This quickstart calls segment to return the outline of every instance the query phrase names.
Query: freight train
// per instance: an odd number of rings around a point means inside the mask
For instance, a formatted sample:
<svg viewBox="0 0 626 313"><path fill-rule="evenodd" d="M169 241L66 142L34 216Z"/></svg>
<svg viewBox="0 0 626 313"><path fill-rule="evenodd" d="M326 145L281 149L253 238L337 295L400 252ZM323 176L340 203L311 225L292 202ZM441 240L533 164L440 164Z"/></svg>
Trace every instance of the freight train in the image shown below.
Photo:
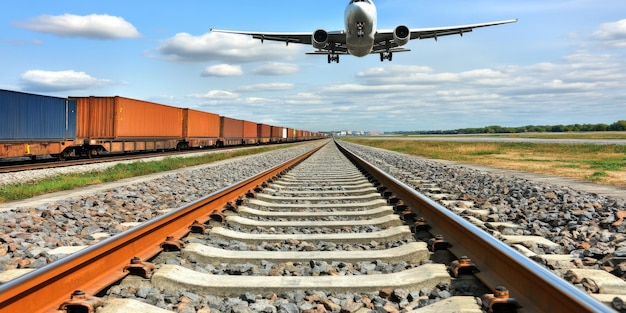
<svg viewBox="0 0 626 313"><path fill-rule="evenodd" d="M117 96L105 97L54 97L0 89L0 158L30 157L34 159L38 156L49 155L62 159L70 157L91 157L107 153L116 153L216 147L290 142L317 139L325 136L320 133L270 125L231 118L188 108L182 108Z"/></svg>

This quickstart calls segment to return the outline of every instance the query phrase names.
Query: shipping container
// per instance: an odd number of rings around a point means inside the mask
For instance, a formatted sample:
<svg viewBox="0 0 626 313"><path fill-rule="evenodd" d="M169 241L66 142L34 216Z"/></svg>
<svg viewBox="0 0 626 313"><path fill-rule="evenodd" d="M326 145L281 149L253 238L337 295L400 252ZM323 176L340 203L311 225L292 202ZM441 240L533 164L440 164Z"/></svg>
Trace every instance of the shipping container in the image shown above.
<svg viewBox="0 0 626 313"><path fill-rule="evenodd" d="M243 129L244 125L243 120L241 120L220 116L220 142L217 144L220 146L227 146L240 145L244 143L244 131Z"/></svg>
<svg viewBox="0 0 626 313"><path fill-rule="evenodd" d="M286 133L284 137L285 139L286 137L286 141L291 142L295 141L296 139L296 133L295 135L296 130L292 128L286 128L285 127Z"/></svg>
<svg viewBox="0 0 626 313"><path fill-rule="evenodd" d="M183 109L183 130L182 135L185 141L185 148L203 148L217 145L220 134L220 116L217 114L190 109Z"/></svg>
<svg viewBox="0 0 626 313"><path fill-rule="evenodd" d="M243 120L243 137L245 141L245 144L257 144L258 140L258 128L257 123Z"/></svg>
<svg viewBox="0 0 626 313"><path fill-rule="evenodd" d="M81 141L91 150L90 154L97 154L104 150L111 152L117 152L172 149L179 147L183 140L182 136L183 130L183 109L175 107L139 100L115 96L113 97L70 97L77 101L78 116L77 121L77 140Z"/></svg>
<svg viewBox="0 0 626 313"><path fill-rule="evenodd" d="M260 122L257 126L258 142L263 144L271 142L271 126L266 124L261 124Z"/></svg>
<svg viewBox="0 0 626 313"><path fill-rule="evenodd" d="M72 145L76 134L76 102L68 99L6 90L0 90L0 158L19 157L27 156L31 157L48 154L56 155Z"/></svg>
<svg viewBox="0 0 626 313"><path fill-rule="evenodd" d="M76 102L63 98L47 96L4 90L0 90L0 141L4 142L13 141L32 141L63 140L74 139L76 130Z"/></svg>
<svg viewBox="0 0 626 313"><path fill-rule="evenodd" d="M280 127L274 126L270 126L271 128L271 143L279 143L282 136L282 128Z"/></svg>

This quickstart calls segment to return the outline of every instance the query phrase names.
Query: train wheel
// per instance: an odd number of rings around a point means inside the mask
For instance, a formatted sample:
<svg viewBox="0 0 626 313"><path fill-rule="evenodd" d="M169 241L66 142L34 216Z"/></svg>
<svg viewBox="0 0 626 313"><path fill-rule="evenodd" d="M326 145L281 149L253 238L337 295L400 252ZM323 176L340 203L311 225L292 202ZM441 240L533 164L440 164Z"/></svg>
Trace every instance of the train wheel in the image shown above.
<svg viewBox="0 0 626 313"><path fill-rule="evenodd" d="M64 161L68 159L67 158L70 156L70 152L69 150L65 150L61 152L57 157L60 161Z"/></svg>
<svg viewBox="0 0 626 313"><path fill-rule="evenodd" d="M91 148L88 153L88 157L90 158L94 157L99 156L102 154L103 150L103 148L99 147L94 147L96 148Z"/></svg>

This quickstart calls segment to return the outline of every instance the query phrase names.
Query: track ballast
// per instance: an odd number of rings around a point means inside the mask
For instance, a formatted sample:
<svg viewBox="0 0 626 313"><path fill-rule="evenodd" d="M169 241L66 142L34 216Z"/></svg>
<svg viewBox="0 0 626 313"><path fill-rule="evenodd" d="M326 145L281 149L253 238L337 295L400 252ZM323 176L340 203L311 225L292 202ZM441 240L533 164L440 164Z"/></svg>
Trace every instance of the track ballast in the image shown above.
<svg viewBox="0 0 626 313"><path fill-rule="evenodd" d="M500 255L486 253L468 241L469 235L450 236L449 240L457 247L426 232L430 228L449 234L464 234L459 230L450 230L444 221L424 210L441 210L410 189L402 191L397 183L368 167L365 175L332 144L328 145L287 173L247 192L247 199L226 206L227 210L212 213L207 220L187 226L191 233L179 240L172 238L161 244L162 252L149 260L157 266L142 277L130 275L98 294L105 300L104 308L97 312L118 312L135 311L158 312L158 308L182 312L380 312L481 312L502 304L509 308L518 304L516 300L506 298L506 289L492 286L501 282L529 286L527 281L503 281L487 269L483 272L468 259L451 252L474 250L481 264L504 260ZM528 275L510 261L504 265L490 264L499 272L506 268L514 274ZM520 294L522 304L531 306L537 290L529 290L527 294ZM493 238L477 245L504 245ZM481 280L493 279L484 285L477 279L476 272L482 276ZM430 223L424 223L416 216L421 212ZM561 300L550 293L550 299L556 303ZM458 243L467 243L465 250ZM578 306L566 304L566 309ZM551 288L537 285L536 289ZM361 167L367 164L357 161ZM138 260L132 264L143 264Z"/></svg>

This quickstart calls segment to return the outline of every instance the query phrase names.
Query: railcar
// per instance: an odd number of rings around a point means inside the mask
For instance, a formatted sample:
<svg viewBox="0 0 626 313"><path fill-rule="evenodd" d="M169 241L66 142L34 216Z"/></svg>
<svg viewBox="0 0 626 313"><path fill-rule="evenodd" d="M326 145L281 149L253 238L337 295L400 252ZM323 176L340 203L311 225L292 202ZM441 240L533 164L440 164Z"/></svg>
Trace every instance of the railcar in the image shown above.
<svg viewBox="0 0 626 313"><path fill-rule="evenodd" d="M75 144L77 104L75 100L6 90L0 90L0 158L28 157L35 158L39 155L57 155Z"/></svg>
<svg viewBox="0 0 626 313"><path fill-rule="evenodd" d="M61 159L84 156L91 157L107 153L117 153L232 146L301 141L322 138L304 131L231 118L212 113L186 108L181 108L145 101L116 96L99 96L62 98L5 90L0 90L0 158L34 157L48 155Z"/></svg>
<svg viewBox="0 0 626 313"><path fill-rule="evenodd" d="M182 146L178 147L179 149L200 148L214 147L217 146L220 139L220 116L217 114L191 109L183 109L183 137Z"/></svg>
<svg viewBox="0 0 626 313"><path fill-rule="evenodd" d="M259 143L258 128L258 124L254 122L244 120L243 123L243 138L244 144L249 145L254 145Z"/></svg>
<svg viewBox="0 0 626 313"><path fill-rule="evenodd" d="M78 106L76 141L79 145L64 151L62 157L82 155L94 156L107 152L112 153L125 152L166 150L184 147L183 130L183 109L155 103L116 96L112 97L72 97L68 98L76 101Z"/></svg>
<svg viewBox="0 0 626 313"><path fill-rule="evenodd" d="M257 126L258 143L263 144L267 144L271 142L271 126L266 124L258 123Z"/></svg>

